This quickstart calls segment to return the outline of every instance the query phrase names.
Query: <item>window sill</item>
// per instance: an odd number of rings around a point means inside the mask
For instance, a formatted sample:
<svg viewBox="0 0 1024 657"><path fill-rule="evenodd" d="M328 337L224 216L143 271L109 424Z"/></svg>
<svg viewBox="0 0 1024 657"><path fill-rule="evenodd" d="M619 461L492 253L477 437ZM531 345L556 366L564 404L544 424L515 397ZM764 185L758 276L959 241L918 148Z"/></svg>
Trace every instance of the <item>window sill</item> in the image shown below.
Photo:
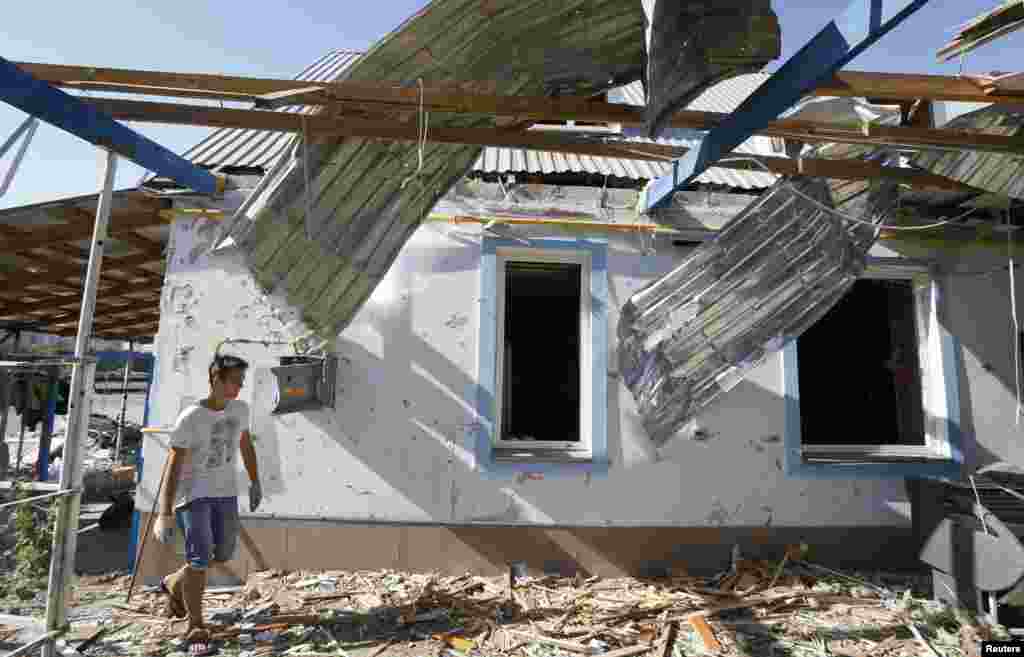
<svg viewBox="0 0 1024 657"><path fill-rule="evenodd" d="M554 478L574 478L586 476L601 476L607 474L609 467L609 462L595 459L589 452L573 452L562 450L534 450L494 448L487 463L481 464L481 476L493 479L510 479L524 476L537 479Z"/></svg>
<svg viewBox="0 0 1024 657"><path fill-rule="evenodd" d="M912 478L921 478L958 479L961 474L961 464L953 459L945 458L881 461L873 459L848 459L832 462L804 459L798 453L791 455L787 454L785 462L785 473L787 477L799 479L857 479L878 480Z"/></svg>
<svg viewBox="0 0 1024 657"><path fill-rule="evenodd" d="M593 457L589 451L576 450L532 449L495 447L492 452L492 457L495 462L504 463L593 463Z"/></svg>

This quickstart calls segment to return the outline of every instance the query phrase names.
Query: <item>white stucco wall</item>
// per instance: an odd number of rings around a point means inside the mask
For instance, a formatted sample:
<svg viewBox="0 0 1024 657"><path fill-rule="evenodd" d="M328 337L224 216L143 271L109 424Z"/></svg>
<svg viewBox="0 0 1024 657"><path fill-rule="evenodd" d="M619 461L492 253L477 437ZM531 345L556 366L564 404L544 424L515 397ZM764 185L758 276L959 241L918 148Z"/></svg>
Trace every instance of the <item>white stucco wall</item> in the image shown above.
<svg viewBox="0 0 1024 657"><path fill-rule="evenodd" d="M429 223L417 232L354 323L336 341L340 357L337 409L270 417L267 370L285 350L246 346L231 347L254 365L242 396L251 402L266 501L259 514L365 521L470 523L519 522L566 525L789 526L903 525L910 522L903 481L796 480L782 473L783 404L781 359L775 355L699 421L712 438L703 442L672 441L656 454L640 427L631 395L610 371L608 406L609 473L605 478L484 480L474 470L473 400L468 395L476 370L480 247L469 229ZM236 250L201 255L213 228L203 220L179 219L174 226L163 298L150 425L170 425L186 399L207 394L206 368L218 340L229 337L277 340L302 334L293 311L259 293ZM1024 445L1014 421L1013 364L1006 272L997 277L957 276L948 287L949 326L963 344L961 391L964 439L970 459L987 463L997 457L1024 462ZM634 290L671 269L684 252L663 242L656 256L641 255L636 237L611 242L609 254L610 336L614 346L617 310ZM164 457L160 436L147 438L141 504L149 507ZM837 399L836 416L841 421L843 404Z"/></svg>

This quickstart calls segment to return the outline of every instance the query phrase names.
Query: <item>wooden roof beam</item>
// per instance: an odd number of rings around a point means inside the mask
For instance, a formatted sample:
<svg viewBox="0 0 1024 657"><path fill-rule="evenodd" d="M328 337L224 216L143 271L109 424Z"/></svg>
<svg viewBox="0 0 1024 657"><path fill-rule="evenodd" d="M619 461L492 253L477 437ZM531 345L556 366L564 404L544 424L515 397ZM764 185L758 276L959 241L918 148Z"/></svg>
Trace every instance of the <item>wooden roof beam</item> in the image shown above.
<svg viewBox="0 0 1024 657"><path fill-rule="evenodd" d="M138 251L153 256L157 259L162 259L163 255L163 245L159 243L142 236L130 229L123 228L108 231L111 238L128 244ZM92 214L79 208L70 208L71 216L75 218L79 221L87 221L91 226L95 219Z"/></svg>
<svg viewBox="0 0 1024 657"><path fill-rule="evenodd" d="M159 327L159 322L145 322L140 324L114 329L101 329L95 333L96 337L111 339L133 339L151 338L157 334ZM71 330L66 333L61 333L57 335L76 336L76 330Z"/></svg>
<svg viewBox="0 0 1024 657"><path fill-rule="evenodd" d="M112 273L130 279L144 279L160 284L163 277L162 272L147 269L140 265L122 265L115 267L104 267L106 273ZM82 261L78 264L84 267L88 264L89 255L77 247L66 244L49 246L49 249ZM156 261L160 261L161 255L154 255L150 253L136 254L136 258L143 255ZM104 255L104 266L108 258L113 263L122 258L114 258Z"/></svg>
<svg viewBox="0 0 1024 657"><path fill-rule="evenodd" d="M1024 142L1016 138L959 130L869 125L861 129L798 119L777 119L755 134L797 139L809 142L891 145L912 148L936 148L998 153L1024 154ZM300 133L304 130L303 115L255 110L203 107L189 105L113 99L92 99L92 103L100 110L119 120L217 127L242 128ZM638 143L584 141L575 135L553 131L518 131L490 128L456 128L432 127L427 138L435 142L473 145L514 147L624 157L622 149L643 150ZM339 137L343 136L408 141L417 141L417 126L322 115L305 116L305 128L316 135ZM725 120L729 114L713 112L682 111L674 115L670 126L709 130ZM633 123L641 122L642 113L632 106L621 106L606 115L576 118L580 120L619 122L628 115ZM673 150L657 144L643 144L646 149L663 156Z"/></svg>
<svg viewBox="0 0 1024 657"><path fill-rule="evenodd" d="M122 325L126 322L149 321L159 321L160 313L133 308L135 309L113 310L98 314L94 322L94 326L102 327ZM80 317L76 314L72 316L57 317L48 320L52 327L76 326Z"/></svg>
<svg viewBox="0 0 1024 657"><path fill-rule="evenodd" d="M148 312L123 312L112 314L102 318L98 316L94 321L94 328L101 328L106 327L117 328L145 322L159 322L159 313ZM71 316L52 318L43 318L49 328L54 330L71 329L77 328L79 317L75 315Z"/></svg>
<svg viewBox="0 0 1024 657"><path fill-rule="evenodd" d="M66 279L74 277L79 279L83 275L85 266L70 266L63 268L56 267L40 272L21 272L14 274L0 274L0 285L19 287L30 287L44 284L65 283ZM104 274L117 270L121 267L127 267L154 262L151 256L143 254L118 258L104 257ZM115 279L106 278L101 280L101 284L108 283L124 283Z"/></svg>
<svg viewBox="0 0 1024 657"><path fill-rule="evenodd" d="M109 329L101 328L93 331L94 337L101 339L117 339L122 340L152 338L158 331L159 323L147 322L138 325L115 329ZM51 330L49 334L65 337L73 337L77 335L77 328L66 328L59 330Z"/></svg>
<svg viewBox="0 0 1024 657"><path fill-rule="evenodd" d="M432 142L502 146L651 161L666 161L685 154L686 149L648 143L583 141L569 135L541 131L519 132L496 129L432 128L428 136ZM290 113L191 107L181 105L102 99L96 101L103 111L124 120L129 120L298 132L302 130L301 117ZM782 127L771 128L762 133L813 141L882 144L913 142L912 133L918 136L917 141L943 141L949 132L911 128L873 128L868 137L855 130L838 128L804 121L777 121ZM307 120L309 131L320 135L347 136L416 142L418 138L416 127L379 122L370 122L311 115ZM920 171L860 165L869 163L851 163L845 167L832 167L838 177L873 178L896 176L909 184L950 189L964 189L965 185ZM972 149L985 142L999 144L1000 148L1024 148L1015 141L1000 137L970 135ZM791 169L791 159L781 158L760 158L771 169L783 172ZM695 116L691 123L710 125L725 115L715 113L689 112ZM749 166L722 162L715 166L744 169Z"/></svg>
<svg viewBox="0 0 1024 657"><path fill-rule="evenodd" d="M267 96L266 102L273 104L276 98L290 95L288 102L299 103L349 101L380 102L418 106L418 88L359 82L312 83L324 92L313 91L309 81L206 74L139 70L21 62L14 62L18 67L42 80L64 87L169 96L248 101L260 96ZM823 96L889 97L909 100L921 99L1020 104L1022 96L993 93L987 95L976 83L958 76L850 71L841 71L811 91L810 95ZM454 85L430 86L425 89L428 102L443 96L449 111L486 112L479 103L499 97L460 92ZM563 97L567 101L588 102L584 97ZM427 105L431 111L445 111L439 107ZM529 101L529 97L513 97ZM310 94L321 93L320 97Z"/></svg>
<svg viewBox="0 0 1024 657"><path fill-rule="evenodd" d="M0 224L0 231L9 236L4 240L3 251L21 250L45 247L56 242L70 242L91 239L93 226L71 216L70 222L65 224L52 224L32 226L27 230L19 230L17 235L10 232L19 228L15 226ZM166 222L160 215L158 211L150 214L111 215L111 234L115 236L120 231L164 225Z"/></svg>
<svg viewBox="0 0 1024 657"><path fill-rule="evenodd" d="M97 309L116 308L123 306L123 302L132 303L159 304L159 299L162 289L159 285L155 286L151 284L136 284L132 285L121 285L98 292ZM6 315L20 313L25 314L43 312L79 312L81 299L78 295L44 297L28 303L23 303L13 299L0 300L0 315ZM129 295L149 295L145 298L140 298Z"/></svg>

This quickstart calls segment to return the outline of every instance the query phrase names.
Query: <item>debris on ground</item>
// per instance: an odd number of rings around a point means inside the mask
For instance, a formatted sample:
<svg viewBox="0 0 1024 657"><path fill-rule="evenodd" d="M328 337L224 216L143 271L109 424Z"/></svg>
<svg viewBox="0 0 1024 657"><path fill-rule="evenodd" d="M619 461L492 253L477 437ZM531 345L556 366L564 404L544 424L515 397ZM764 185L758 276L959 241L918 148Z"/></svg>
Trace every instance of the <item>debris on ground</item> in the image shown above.
<svg viewBox="0 0 1024 657"><path fill-rule="evenodd" d="M520 571L503 577L445 576L433 573L373 572L258 572L242 586L208 589L204 603L214 649L220 654L242 657L291 657L470 656L575 657L582 655L672 657L699 655L883 655L889 657L975 655L982 639L1007 637L1005 628L991 627L963 610L953 610L926 598L925 581L919 575L846 574L817 567L803 560L806 554L795 548L778 562L736 558L728 570L711 579L675 573L662 578L532 577ZM187 655L180 641L185 622L162 617L163 597L153 588L137 591L130 605L124 603L130 576L80 577L73 595L68 643L86 657L129 655L155 657ZM41 616L42 608L29 609L21 602L23 612ZM0 627L0 644L5 644L4 627Z"/></svg>

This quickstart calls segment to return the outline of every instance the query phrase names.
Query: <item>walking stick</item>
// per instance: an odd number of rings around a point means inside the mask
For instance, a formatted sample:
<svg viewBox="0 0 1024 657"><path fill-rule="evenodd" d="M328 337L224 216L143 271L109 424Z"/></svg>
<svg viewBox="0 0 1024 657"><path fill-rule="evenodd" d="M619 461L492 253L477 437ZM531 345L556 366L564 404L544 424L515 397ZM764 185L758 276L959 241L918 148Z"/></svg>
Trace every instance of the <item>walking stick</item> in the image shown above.
<svg viewBox="0 0 1024 657"><path fill-rule="evenodd" d="M143 535L136 557L129 589L126 600L126 604L130 601L134 588L136 577L140 569L142 559L147 540L151 532L152 525L156 516L156 508L160 498L160 494L167 472L167 468L170 462L170 454L169 452L162 470L149 517L146 530ZM155 429L143 429L142 433L166 433L166 430L154 428Z"/></svg>

